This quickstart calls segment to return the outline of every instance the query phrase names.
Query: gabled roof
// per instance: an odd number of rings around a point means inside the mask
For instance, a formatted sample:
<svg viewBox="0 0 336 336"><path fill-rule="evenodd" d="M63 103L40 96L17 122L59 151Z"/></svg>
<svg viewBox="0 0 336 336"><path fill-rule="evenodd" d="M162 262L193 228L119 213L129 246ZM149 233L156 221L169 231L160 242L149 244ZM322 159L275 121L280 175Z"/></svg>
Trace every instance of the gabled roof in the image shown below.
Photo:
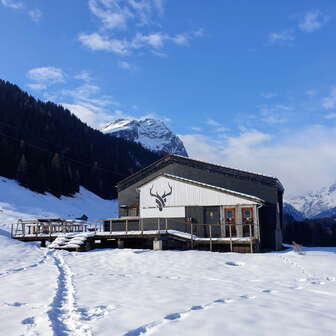
<svg viewBox="0 0 336 336"><path fill-rule="evenodd" d="M149 183L155 179L159 177L166 177L170 179L194 185L205 188L224 193L241 198L242 198L259 203L263 203L264 201L258 197L239 192L224 188L200 182L169 174L165 173L164 173L157 175L153 175L153 177L142 184L137 188L140 188Z"/></svg>
<svg viewBox="0 0 336 336"><path fill-rule="evenodd" d="M188 166L203 169L214 172L232 176L241 179L249 180L254 181L267 185L271 185L276 187L283 192L284 189L281 183L277 178L263 175L255 173L232 168L222 166L189 158L173 154L170 154L158 160L133 174L126 178L118 182L117 186L119 190L122 190L135 183L136 183L145 177L168 165L172 163L179 163Z"/></svg>

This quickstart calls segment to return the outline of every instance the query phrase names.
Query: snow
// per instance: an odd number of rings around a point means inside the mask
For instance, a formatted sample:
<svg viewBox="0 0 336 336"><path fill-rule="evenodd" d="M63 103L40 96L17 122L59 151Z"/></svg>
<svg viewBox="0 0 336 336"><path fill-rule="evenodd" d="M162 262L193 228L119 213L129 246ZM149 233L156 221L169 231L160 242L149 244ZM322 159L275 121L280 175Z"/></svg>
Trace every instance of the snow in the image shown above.
<svg viewBox="0 0 336 336"><path fill-rule="evenodd" d="M318 217L327 217L336 214L335 207L336 209L336 184L326 187L324 187L319 190L308 192L308 193L292 197L286 201L291 205L297 210L304 214L307 218Z"/></svg>
<svg viewBox="0 0 336 336"><path fill-rule="evenodd" d="M86 233L82 233L74 234L76 233L66 234L60 234L60 236L55 239L52 243L48 245L48 248L53 249L57 248L66 249L74 249L79 248L83 245L84 245L87 239L87 238L91 237L95 235L95 233L88 233L84 232Z"/></svg>
<svg viewBox="0 0 336 336"><path fill-rule="evenodd" d="M85 213L92 219L100 217L114 217L116 209L116 202L103 200L82 189L80 194L73 198L56 199L49 195L38 195L17 185L14 181L0 179L0 201L2 211L0 215L0 315L1 335L56 336L158 335L162 336L181 335L185 336L208 335L238 334L257 336L282 335L318 336L335 334L336 278L335 258L336 248L305 248L305 255L296 254L291 247L284 251L258 254L219 253L203 251L162 251L119 249L99 249L88 252L70 252L39 247L37 243L24 243L10 239L8 229L12 221L20 217L31 218L49 215L54 217L79 216ZM64 234L63 239L85 238L85 234Z"/></svg>
<svg viewBox="0 0 336 336"><path fill-rule="evenodd" d="M145 118L143 119L119 119L105 126L101 131L105 134L110 134L122 137L140 144L144 147L152 151L161 152L161 151L173 154L180 154L187 157L187 153L181 140L167 127L163 121L150 118Z"/></svg>

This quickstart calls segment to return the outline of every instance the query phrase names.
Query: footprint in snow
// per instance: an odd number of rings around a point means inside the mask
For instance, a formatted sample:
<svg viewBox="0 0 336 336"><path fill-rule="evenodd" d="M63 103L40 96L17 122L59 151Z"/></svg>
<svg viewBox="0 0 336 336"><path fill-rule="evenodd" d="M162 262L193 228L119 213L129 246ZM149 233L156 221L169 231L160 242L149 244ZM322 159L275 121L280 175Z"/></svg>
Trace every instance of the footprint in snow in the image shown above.
<svg viewBox="0 0 336 336"><path fill-rule="evenodd" d="M22 324L27 325L32 325L36 322L35 321L34 317L29 317L21 321Z"/></svg>
<svg viewBox="0 0 336 336"><path fill-rule="evenodd" d="M311 284L318 285L324 285L325 283L325 282L317 280L315 280L311 282Z"/></svg>
<svg viewBox="0 0 336 336"><path fill-rule="evenodd" d="M100 305L91 309L85 308L80 308L77 310L81 313L82 317L81 319L84 320L89 320L87 321L99 319L103 317L109 313L109 310L115 309L116 308L112 306Z"/></svg>
<svg viewBox="0 0 336 336"><path fill-rule="evenodd" d="M235 262L233 261L230 261L226 262L226 265L231 266L243 266L246 264L244 263L239 261Z"/></svg>
<svg viewBox="0 0 336 336"><path fill-rule="evenodd" d="M181 318L183 316L179 313L171 313L173 314L166 315L164 318L164 319L169 320L176 320Z"/></svg>
<svg viewBox="0 0 336 336"><path fill-rule="evenodd" d="M301 286L293 286L295 287L290 287L290 289L297 290L301 290L304 288Z"/></svg>
<svg viewBox="0 0 336 336"><path fill-rule="evenodd" d="M12 303L5 303L5 305L15 307L20 307L26 305L26 303L19 302L16 302Z"/></svg>
<svg viewBox="0 0 336 336"><path fill-rule="evenodd" d="M265 289L260 291L263 293L271 294L274 293L278 293L276 292L278 291L269 289Z"/></svg>
<svg viewBox="0 0 336 336"><path fill-rule="evenodd" d="M200 310L204 309L204 307L200 305L196 305L198 306L192 306L191 309L192 310L196 311L194 310Z"/></svg>
<svg viewBox="0 0 336 336"><path fill-rule="evenodd" d="M254 299L257 297L255 296L243 295L239 297L242 299Z"/></svg>
<svg viewBox="0 0 336 336"><path fill-rule="evenodd" d="M229 298L225 299L218 299L213 301L213 303L230 303L234 301L233 299Z"/></svg>

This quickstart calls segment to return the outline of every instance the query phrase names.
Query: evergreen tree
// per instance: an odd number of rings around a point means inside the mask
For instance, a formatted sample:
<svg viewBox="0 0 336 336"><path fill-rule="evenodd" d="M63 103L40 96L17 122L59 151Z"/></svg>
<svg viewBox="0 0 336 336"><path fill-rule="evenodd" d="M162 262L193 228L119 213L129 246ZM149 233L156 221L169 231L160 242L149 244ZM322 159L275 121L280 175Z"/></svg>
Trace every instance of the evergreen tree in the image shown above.
<svg viewBox="0 0 336 336"><path fill-rule="evenodd" d="M29 184L28 168L28 164L24 154L23 153L18 164L17 170L16 173L16 178L20 184L24 186L28 186Z"/></svg>
<svg viewBox="0 0 336 336"><path fill-rule="evenodd" d="M0 79L0 176L17 179L23 185L39 192L49 191L55 195L71 195L78 191L81 185L105 198L116 198L115 186L118 180L125 178L131 173L157 160L160 156L136 144L123 139L105 135L81 122L76 116L62 107L50 102L46 103L35 99L19 89L20 88Z"/></svg>

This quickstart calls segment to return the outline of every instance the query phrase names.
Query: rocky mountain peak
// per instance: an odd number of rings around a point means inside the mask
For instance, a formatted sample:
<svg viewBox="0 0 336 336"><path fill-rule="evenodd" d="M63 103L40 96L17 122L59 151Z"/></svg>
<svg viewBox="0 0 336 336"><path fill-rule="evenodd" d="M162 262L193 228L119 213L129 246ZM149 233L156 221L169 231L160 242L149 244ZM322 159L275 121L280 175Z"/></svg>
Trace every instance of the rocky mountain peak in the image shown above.
<svg viewBox="0 0 336 336"><path fill-rule="evenodd" d="M127 140L136 142L140 144L144 147L158 153L167 154L176 154L184 156L188 156L187 152L180 138L173 133L165 124L163 121L150 118L146 118L142 119L119 119L112 122L107 125L101 130L103 133L123 138Z"/></svg>

